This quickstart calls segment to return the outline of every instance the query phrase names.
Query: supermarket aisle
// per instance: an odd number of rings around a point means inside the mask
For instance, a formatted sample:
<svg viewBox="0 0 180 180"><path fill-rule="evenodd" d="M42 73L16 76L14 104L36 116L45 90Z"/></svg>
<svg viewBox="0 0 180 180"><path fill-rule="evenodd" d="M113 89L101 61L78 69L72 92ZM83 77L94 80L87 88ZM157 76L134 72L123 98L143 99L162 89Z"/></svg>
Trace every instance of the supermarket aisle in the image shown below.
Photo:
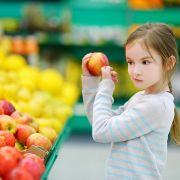
<svg viewBox="0 0 180 180"><path fill-rule="evenodd" d="M61 148L60 147L59 155L50 172L48 180L104 180L105 166L106 160L109 150L110 144L103 144L97 143L93 141L91 135L71 135ZM180 169L180 149L168 146L168 155L166 167L163 173L163 180L180 180L180 175L179 171Z"/></svg>

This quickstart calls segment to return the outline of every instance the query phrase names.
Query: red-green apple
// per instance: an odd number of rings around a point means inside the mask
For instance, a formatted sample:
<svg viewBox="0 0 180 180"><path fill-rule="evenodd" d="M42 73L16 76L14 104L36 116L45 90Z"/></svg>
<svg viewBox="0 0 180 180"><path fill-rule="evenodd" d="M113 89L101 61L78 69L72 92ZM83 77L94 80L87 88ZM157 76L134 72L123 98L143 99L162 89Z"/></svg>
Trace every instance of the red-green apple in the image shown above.
<svg viewBox="0 0 180 180"><path fill-rule="evenodd" d="M39 133L45 136L50 140L53 145L57 137L57 133L56 132L53 128L49 127L44 127L40 129Z"/></svg>
<svg viewBox="0 0 180 180"><path fill-rule="evenodd" d="M36 133L36 131L33 127L26 125L21 125L19 126L18 126L17 130L16 135L15 135L18 142L24 145L26 145L26 141L29 136L34 133Z"/></svg>
<svg viewBox="0 0 180 180"><path fill-rule="evenodd" d="M7 115L0 115L0 130L8 131L13 134L15 134L16 133L17 127L16 123L13 118Z"/></svg>
<svg viewBox="0 0 180 180"><path fill-rule="evenodd" d="M52 145L51 141L45 136L39 133L36 133L32 134L28 137L26 141L26 145L28 148L32 145L44 147L43 148L48 151L51 149Z"/></svg>
<svg viewBox="0 0 180 180"><path fill-rule="evenodd" d="M106 55L100 52L97 52L93 53L88 62L87 65L88 70L94 75L97 76L101 76L102 72L101 74L101 67L105 66L109 66L109 61Z"/></svg>
<svg viewBox="0 0 180 180"><path fill-rule="evenodd" d="M41 165L42 171L43 173L45 170L45 160L40 158L38 155L31 153L25 153L23 156L24 159L31 159L35 161Z"/></svg>
<svg viewBox="0 0 180 180"><path fill-rule="evenodd" d="M7 131L0 131L0 135L1 139L3 136L4 138L5 145L3 146L10 146L14 147L15 145L15 138L13 134ZM1 145L0 147L2 147Z"/></svg>
<svg viewBox="0 0 180 180"><path fill-rule="evenodd" d="M16 167L11 171L9 171L11 172L7 174L3 180L34 180L34 179L30 173L25 170L25 168L20 167Z"/></svg>
<svg viewBox="0 0 180 180"><path fill-rule="evenodd" d="M27 115L26 113L19 111L14 111L11 115L11 116L15 121L17 124L28 125L30 125L30 119Z"/></svg>
<svg viewBox="0 0 180 180"><path fill-rule="evenodd" d="M27 115L30 119L30 125L29 126L33 127L36 131L37 133L39 130L39 123L37 119L32 115L28 113L26 113Z"/></svg>
<svg viewBox="0 0 180 180"><path fill-rule="evenodd" d="M22 159L18 162L17 166L20 167L24 168L27 172L31 174L31 175L34 179L35 180L39 180L41 178L42 174L43 174L42 169L40 164L34 160L29 158L29 160L27 157L26 159Z"/></svg>
<svg viewBox="0 0 180 180"><path fill-rule="evenodd" d="M3 114L10 115L15 111L15 108L9 101L3 100L0 101L0 106L3 110L4 111Z"/></svg>
<svg viewBox="0 0 180 180"><path fill-rule="evenodd" d="M16 149L10 146L5 146L0 148L0 177L4 177L6 175L13 169L14 169L20 159L22 159L22 154Z"/></svg>

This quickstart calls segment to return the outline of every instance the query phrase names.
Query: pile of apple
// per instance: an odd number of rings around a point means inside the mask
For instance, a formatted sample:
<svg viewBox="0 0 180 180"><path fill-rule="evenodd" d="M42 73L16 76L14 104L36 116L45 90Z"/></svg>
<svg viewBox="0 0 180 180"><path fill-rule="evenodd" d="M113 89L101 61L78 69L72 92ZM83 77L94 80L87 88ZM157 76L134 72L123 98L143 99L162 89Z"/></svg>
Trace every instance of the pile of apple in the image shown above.
<svg viewBox="0 0 180 180"><path fill-rule="evenodd" d="M57 133L56 132L53 128L49 127L44 127L40 129L39 128L39 123L31 114L25 113L21 111L16 111L14 106L8 101L4 100L1 100L0 103L0 147L4 146L9 145L18 149L18 150L22 150L26 148L28 148L32 145L39 146L43 147L45 150L49 151L51 148L57 137Z"/></svg>
<svg viewBox="0 0 180 180"><path fill-rule="evenodd" d="M22 156L21 152L14 148L10 146L5 146L0 148L0 179L7 180L39 180L45 170L45 161L38 156L34 154L30 153L27 153L23 155Z"/></svg>
<svg viewBox="0 0 180 180"><path fill-rule="evenodd" d="M22 151L26 148L29 148L31 145L40 146L46 150L49 151L56 139L57 135L56 131L52 128L48 127L43 128L39 131L39 124L37 120L31 115L20 111L16 111L15 107L9 102L5 100L1 100L0 103L0 179L7 180L25 180L23 179L32 180L39 180L45 170L45 161L38 156L34 154L30 153L25 153L23 156L20 151Z"/></svg>

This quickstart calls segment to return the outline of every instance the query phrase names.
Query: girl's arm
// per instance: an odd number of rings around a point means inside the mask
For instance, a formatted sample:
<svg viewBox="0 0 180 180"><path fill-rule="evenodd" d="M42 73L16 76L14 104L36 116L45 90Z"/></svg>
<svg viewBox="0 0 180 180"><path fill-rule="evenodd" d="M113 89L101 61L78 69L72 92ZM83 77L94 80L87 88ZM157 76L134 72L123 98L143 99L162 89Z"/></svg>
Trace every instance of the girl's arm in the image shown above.
<svg viewBox="0 0 180 180"><path fill-rule="evenodd" d="M94 102L96 94L97 94L99 85L100 77L96 76L89 77L87 76L82 76L82 84L83 88L82 92L83 100L86 112L87 117L91 125L92 125L93 109Z"/></svg>
<svg viewBox="0 0 180 180"><path fill-rule="evenodd" d="M92 125L93 110L94 100L95 102L95 97L98 91L99 85L100 77L96 76L92 76L90 77L86 76L82 76L82 84L83 88L82 92L83 100L86 112L87 117L91 125ZM120 106L119 109L115 110L110 110L111 112L111 116L115 116L119 115L124 111L124 107L126 104L124 106Z"/></svg>
<svg viewBox="0 0 180 180"><path fill-rule="evenodd" d="M92 129L93 133L93 138L95 141L104 143L109 142L120 142L139 137L150 132L156 128L163 118L162 116L165 111L165 106L163 102L157 98L151 98L139 100L139 101L132 105L130 109L125 111L121 114L117 116L112 116L111 112L112 102L113 104L113 99L112 95L115 87L113 81L110 79L103 79L99 85L98 92L95 99L93 111Z"/></svg>

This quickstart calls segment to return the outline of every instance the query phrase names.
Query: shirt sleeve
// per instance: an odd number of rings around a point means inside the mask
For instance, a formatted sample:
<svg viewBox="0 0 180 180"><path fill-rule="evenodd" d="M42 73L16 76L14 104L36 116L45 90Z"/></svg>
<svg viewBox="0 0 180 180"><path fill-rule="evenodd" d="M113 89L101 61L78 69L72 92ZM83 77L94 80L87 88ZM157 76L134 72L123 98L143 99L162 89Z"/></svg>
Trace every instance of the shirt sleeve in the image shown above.
<svg viewBox="0 0 180 180"><path fill-rule="evenodd" d="M91 76L93 77L86 76L82 76L84 75L81 76L82 80L82 86L83 88L82 92L83 100L84 104L87 117L91 125L92 125L93 109L94 102L96 94L97 94L99 85L100 77L98 76Z"/></svg>
<svg viewBox="0 0 180 180"><path fill-rule="evenodd" d="M87 117L91 125L92 125L93 111L94 103L96 94L97 94L99 86L100 78L101 77L95 76L90 77L84 76L82 74L82 84L83 88L82 92L83 100ZM110 110L110 115L113 116L120 115L124 110L124 106L125 105L121 106L116 110Z"/></svg>
<svg viewBox="0 0 180 180"><path fill-rule="evenodd" d="M162 121L165 108L163 101L158 98L143 98L134 103L129 109L124 111L119 115L111 116L111 109L113 101L113 97L112 96L114 88L113 84L114 84L112 80L106 79L100 82L98 92L95 99L93 111L93 138L95 141L104 143L111 142L120 142L139 137L144 135L154 130L159 124Z"/></svg>

